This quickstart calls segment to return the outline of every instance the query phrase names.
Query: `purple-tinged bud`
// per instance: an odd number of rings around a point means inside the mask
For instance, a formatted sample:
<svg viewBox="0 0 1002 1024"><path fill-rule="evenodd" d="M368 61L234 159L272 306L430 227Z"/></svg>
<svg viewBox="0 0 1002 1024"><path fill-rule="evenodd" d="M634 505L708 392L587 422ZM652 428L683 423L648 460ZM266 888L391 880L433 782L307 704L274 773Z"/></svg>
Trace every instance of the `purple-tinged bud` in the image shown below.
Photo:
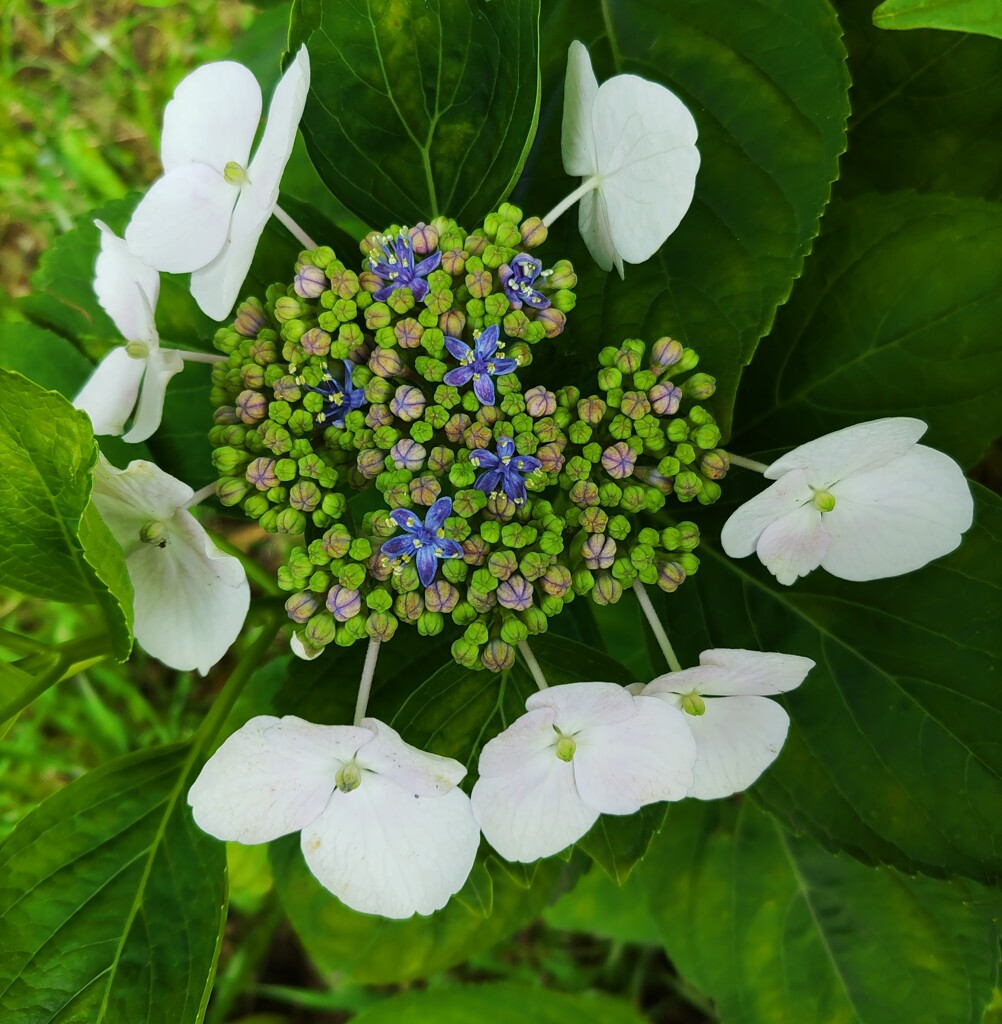
<svg viewBox="0 0 1002 1024"><path fill-rule="evenodd" d="M366 624L366 632L371 640L382 643L388 642L396 632L398 621L395 616L388 612L374 612L367 617Z"/></svg>
<svg viewBox="0 0 1002 1024"><path fill-rule="evenodd" d="M673 415L677 412L682 396L682 390L674 385L671 381L665 381L654 386L648 393L651 408L654 413L661 416Z"/></svg>
<svg viewBox="0 0 1002 1024"><path fill-rule="evenodd" d="M466 261L469 255L465 250L459 249L452 249L443 253L441 267L444 271L454 277L462 275L465 271Z"/></svg>
<svg viewBox="0 0 1002 1024"><path fill-rule="evenodd" d="M486 560L489 548L487 544L480 535L472 535L461 543L464 553L463 560L465 564L475 566L482 566Z"/></svg>
<svg viewBox="0 0 1002 1024"><path fill-rule="evenodd" d="M293 509L303 512L313 512L320 504L322 495L318 487L312 480L300 480L295 482L289 489L289 503Z"/></svg>
<svg viewBox="0 0 1002 1024"><path fill-rule="evenodd" d="M358 614L362 607L362 600L360 591L336 584L327 592L326 607L338 622L344 622Z"/></svg>
<svg viewBox="0 0 1002 1024"><path fill-rule="evenodd" d="M536 386L525 393L525 407L527 414L536 419L553 415L557 407L556 395L542 386Z"/></svg>
<svg viewBox="0 0 1002 1024"><path fill-rule="evenodd" d="M475 422L468 428L463 437L463 444L471 451L479 449L487 449L491 444L493 436L490 426L482 422Z"/></svg>
<svg viewBox="0 0 1002 1024"><path fill-rule="evenodd" d="M552 271L548 279L548 284L550 288L555 290L566 289L573 289L577 283L578 279L571 262L565 259L561 259L553 266Z"/></svg>
<svg viewBox="0 0 1002 1024"><path fill-rule="evenodd" d="M431 586L425 589L424 595L425 605L428 611L439 613L451 613L456 606L460 597L460 591L454 586L445 580L436 580Z"/></svg>
<svg viewBox="0 0 1002 1024"><path fill-rule="evenodd" d="M370 271L363 271L358 277L359 286L364 291L368 293L373 294L377 291L381 290L385 283L378 275Z"/></svg>
<svg viewBox="0 0 1002 1024"><path fill-rule="evenodd" d="M467 601L477 613L484 614L491 611L496 606L497 600L496 595L494 591L486 592L475 591L472 587L467 590Z"/></svg>
<svg viewBox="0 0 1002 1024"><path fill-rule="evenodd" d="M428 458L428 468L434 473L443 473L448 471L452 465L455 457L453 452L449 449L441 446L437 446L431 449Z"/></svg>
<svg viewBox="0 0 1002 1024"><path fill-rule="evenodd" d="M503 607L517 611L523 611L529 608L533 602L533 588L521 575L515 574L500 583L497 589L497 601Z"/></svg>
<svg viewBox="0 0 1002 1024"><path fill-rule="evenodd" d="M328 281L326 274L318 267L311 265L304 265L297 272L294 283L294 291L301 297L305 299L316 299L327 289Z"/></svg>
<svg viewBox="0 0 1002 1024"><path fill-rule="evenodd" d="M476 423L486 425L491 428L502 416L501 410L495 405L489 406L481 406L475 417Z"/></svg>
<svg viewBox="0 0 1002 1024"><path fill-rule="evenodd" d="M585 480L581 480L574 484L569 493L570 500L582 508L599 504L599 490L597 484L591 481Z"/></svg>
<svg viewBox="0 0 1002 1024"><path fill-rule="evenodd" d="M596 425L600 423L607 410L607 405L603 400L596 396L590 396L577 402L577 413L579 420L590 425Z"/></svg>
<svg viewBox="0 0 1002 1024"><path fill-rule="evenodd" d="M396 615L401 619L408 622L416 622L424 612L424 603L420 594L412 591L399 595L394 603L393 608Z"/></svg>
<svg viewBox="0 0 1002 1024"><path fill-rule="evenodd" d="M558 563L549 566L538 583L545 593L552 596L561 597L568 591L572 582L572 576L569 568Z"/></svg>
<svg viewBox="0 0 1002 1024"><path fill-rule="evenodd" d="M615 558L617 549L615 541L611 537L601 534L592 534L585 541L581 550L581 555L587 568L592 569L607 569L611 567Z"/></svg>
<svg viewBox="0 0 1002 1024"><path fill-rule="evenodd" d="M323 648L334 640L336 632L336 626L330 615L325 612L320 612L309 619L304 629L302 638L305 643L317 648Z"/></svg>
<svg viewBox="0 0 1002 1024"><path fill-rule="evenodd" d="M633 420L638 420L651 412L651 406L646 394L641 391L628 391L623 394L620 403L620 411Z"/></svg>
<svg viewBox="0 0 1002 1024"><path fill-rule="evenodd" d="M391 578L393 574L394 564L390 558L377 550L368 560L366 564L367 573L370 578L377 581L385 581Z"/></svg>
<svg viewBox="0 0 1002 1024"><path fill-rule="evenodd" d="M319 328L312 328L303 334L300 339L300 344L305 354L309 356L317 356L322 357L328 355L331 345L331 334Z"/></svg>
<svg viewBox="0 0 1002 1024"><path fill-rule="evenodd" d="M488 495L484 513L488 519L506 521L512 519L518 510L518 507L512 499L501 490Z"/></svg>
<svg viewBox="0 0 1002 1024"><path fill-rule="evenodd" d="M273 391L276 400L280 401L293 402L298 401L302 393L294 378L290 375L285 375L277 380L273 385Z"/></svg>
<svg viewBox="0 0 1002 1024"><path fill-rule="evenodd" d="M518 566L517 558L511 550L493 551L488 560L487 567L490 574L500 580L506 580L514 573Z"/></svg>
<svg viewBox="0 0 1002 1024"><path fill-rule="evenodd" d="M252 390L245 390L240 393L236 400L236 414L244 423L254 423L264 419L268 412L268 402L264 395Z"/></svg>
<svg viewBox="0 0 1002 1024"><path fill-rule="evenodd" d="M657 585L665 592L674 592L684 581L686 577L685 569L676 561L657 561L658 574Z"/></svg>
<svg viewBox="0 0 1002 1024"><path fill-rule="evenodd" d="M438 322L438 326L444 335L451 337L461 338L466 325L466 316L459 310L451 309L440 315Z"/></svg>
<svg viewBox="0 0 1002 1024"><path fill-rule="evenodd" d="M635 471L635 476L661 493L666 495L672 493L674 486L673 478L665 476L655 467L643 466L645 467L638 467Z"/></svg>
<svg viewBox="0 0 1002 1024"><path fill-rule="evenodd" d="M535 452L535 457L540 461L542 470L547 473L558 473L562 470L565 461L562 451L563 446L558 440L541 445Z"/></svg>
<svg viewBox="0 0 1002 1024"><path fill-rule="evenodd" d="M425 328L416 320L412 318L407 318L398 322L393 329L397 344L401 347L407 349L419 347Z"/></svg>
<svg viewBox="0 0 1002 1024"><path fill-rule="evenodd" d="M375 479L385 468L385 455L380 449L366 449L359 452L356 460L356 464L359 471L366 479Z"/></svg>
<svg viewBox="0 0 1002 1024"><path fill-rule="evenodd" d="M411 422L420 418L424 411L426 403L425 397L419 388L409 385L400 385L396 390L394 396L390 402L390 410L404 422Z"/></svg>
<svg viewBox="0 0 1002 1024"><path fill-rule="evenodd" d="M248 466L245 472L246 480L260 491L266 491L273 487L278 486L280 481L275 472L276 460L264 457L260 457L253 460Z"/></svg>
<svg viewBox="0 0 1002 1024"><path fill-rule="evenodd" d="M485 268L472 271L468 273L465 278L465 282L470 294L474 298L484 298L491 293L493 285L493 280L491 272Z"/></svg>
<svg viewBox="0 0 1002 1024"><path fill-rule="evenodd" d="M448 440L454 444L460 443L463 439L464 434L468 430L472 423L471 417L464 413L458 413L452 415L446 423L444 428L444 432Z"/></svg>
<svg viewBox="0 0 1002 1024"><path fill-rule="evenodd" d="M221 406L215 410L213 418L215 424L220 425L233 425L240 422L235 408L231 406Z"/></svg>
<svg viewBox="0 0 1002 1024"><path fill-rule="evenodd" d="M255 298L250 298L241 303L238 307L233 327L238 333L245 337L256 337L259 331L268 325L268 321L260 301Z"/></svg>
<svg viewBox="0 0 1002 1024"><path fill-rule="evenodd" d="M274 308L274 314L275 318L281 325L300 317L308 311L306 306L297 298L292 296L283 296L276 301Z"/></svg>
<svg viewBox="0 0 1002 1024"><path fill-rule="evenodd" d="M515 657L515 648L501 639L493 639L485 645L480 655L482 664L489 671L497 673L508 670L514 665Z"/></svg>
<svg viewBox="0 0 1002 1024"><path fill-rule="evenodd" d="M596 577L594 588L591 592L593 601L597 604L603 606L618 602L622 595L622 587L618 580L605 572Z"/></svg>
<svg viewBox="0 0 1002 1024"><path fill-rule="evenodd" d="M467 236L464 243L464 250L471 256L481 256L488 243L488 239L481 233L475 233Z"/></svg>
<svg viewBox="0 0 1002 1024"><path fill-rule="evenodd" d="M429 508L441 496L441 484L432 476L425 475L416 478L409 483L409 492L411 500L415 503Z"/></svg>
<svg viewBox="0 0 1002 1024"><path fill-rule="evenodd" d="M316 596L308 591L291 595L285 602L285 609L290 619L299 624L306 623L316 612L320 605Z"/></svg>
<svg viewBox="0 0 1002 1024"><path fill-rule="evenodd" d="M596 507L591 507L584 509L581 513L579 523L580 527L589 533L604 533L608 524L608 515L602 508ZM605 496L600 487L600 498L604 500Z"/></svg>
<svg viewBox="0 0 1002 1024"><path fill-rule="evenodd" d="M669 367L674 366L683 358L684 349L681 343L669 337L662 337L652 345L650 369L659 374Z"/></svg>
<svg viewBox="0 0 1002 1024"><path fill-rule="evenodd" d="M388 405L378 403L370 405L366 414L365 421L366 425L374 430L380 427L389 425L393 423L395 418Z"/></svg>
<svg viewBox="0 0 1002 1024"><path fill-rule="evenodd" d="M240 372L241 381L245 389L258 390L264 387L264 369L260 366L254 363L247 363L242 368Z"/></svg>
<svg viewBox="0 0 1002 1024"><path fill-rule="evenodd" d="M440 235L436 228L423 222L418 222L409 232L414 252L419 255L426 255L433 252L438 247Z"/></svg>
<svg viewBox="0 0 1002 1024"><path fill-rule="evenodd" d="M543 325L545 337L551 339L560 335L564 330L566 323L566 314L552 306L546 309L538 311L535 319L535 323Z"/></svg>
<svg viewBox="0 0 1002 1024"><path fill-rule="evenodd" d="M404 365L397 351L393 349L377 348L371 355L368 362L369 368L380 377L387 378L398 376L404 371Z"/></svg>
<svg viewBox="0 0 1002 1024"><path fill-rule="evenodd" d="M700 460L700 468L704 476L713 481L722 479L728 471L730 464L728 453L719 449L715 449L704 454Z"/></svg>
<svg viewBox="0 0 1002 1024"><path fill-rule="evenodd" d="M344 526L339 525L330 528L324 534L321 541L324 552L332 559L343 558L348 552L352 542L352 537Z"/></svg>
<svg viewBox="0 0 1002 1024"><path fill-rule="evenodd" d="M615 479L623 479L632 475L638 454L623 440L605 449L601 457L601 464L608 474Z"/></svg>
<svg viewBox="0 0 1002 1024"><path fill-rule="evenodd" d="M397 469L407 470L415 472L420 470L427 455L426 449L420 444L409 438L404 438L394 444L390 450L389 455Z"/></svg>
<svg viewBox="0 0 1002 1024"><path fill-rule="evenodd" d="M352 299L359 293L359 276L352 270L342 267L330 270L330 289L341 299Z"/></svg>
<svg viewBox="0 0 1002 1024"><path fill-rule="evenodd" d="M227 507L231 507L240 503L247 494L249 489L246 481L236 477L226 477L220 479L217 484L217 497L221 504Z"/></svg>
<svg viewBox="0 0 1002 1024"><path fill-rule="evenodd" d="M675 478L674 483L674 494L682 501L687 501L691 500L698 495L702 488L702 481L699 475L690 470L686 469L681 471Z"/></svg>
<svg viewBox="0 0 1002 1024"><path fill-rule="evenodd" d="M716 382L714 377L705 373L697 373L687 379L682 385L682 390L684 395L696 401L702 401L712 396L716 389Z"/></svg>
<svg viewBox="0 0 1002 1024"><path fill-rule="evenodd" d="M275 341L269 338L259 339L254 341L249 348L248 353L249 357L261 366L267 367L276 362L278 358L278 347Z"/></svg>
<svg viewBox="0 0 1002 1024"><path fill-rule="evenodd" d="M541 219L535 216L526 219L520 226L520 233L522 245L527 249L535 248L545 242L548 234L548 229Z"/></svg>

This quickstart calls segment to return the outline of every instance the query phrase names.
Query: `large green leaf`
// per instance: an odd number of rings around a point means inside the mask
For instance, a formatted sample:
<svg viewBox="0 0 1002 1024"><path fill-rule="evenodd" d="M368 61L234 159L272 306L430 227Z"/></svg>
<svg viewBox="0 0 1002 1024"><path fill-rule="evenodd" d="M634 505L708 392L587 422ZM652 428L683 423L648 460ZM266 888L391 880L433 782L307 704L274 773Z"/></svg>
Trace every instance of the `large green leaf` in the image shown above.
<svg viewBox="0 0 1002 1024"><path fill-rule="evenodd" d="M129 755L89 774L56 793L20 823L0 850L0 993L5 1024L35 1024L42 1020L64 1024L194 1024L202 1018L208 997L225 914L224 846L195 828L183 799L191 779L195 747L179 745Z"/></svg>
<svg viewBox="0 0 1002 1024"><path fill-rule="evenodd" d="M834 207L790 304L780 312L773 336L749 371L739 398L735 444L754 450L800 443L859 421L897 415L917 416L931 424L925 442L947 452L966 466L975 463L1002 430L1002 404L998 401L997 382L1002 374L1002 351L997 340L1002 308L1002 204L910 193L863 197Z"/></svg>
<svg viewBox="0 0 1002 1024"><path fill-rule="evenodd" d="M104 612L115 655L122 661L131 649L132 593L123 555L99 518L88 510L92 484L91 469L98 456L88 417L55 392L47 391L15 372L0 369L0 477L7 481L0 520L0 584L42 599L98 604Z"/></svg>
<svg viewBox="0 0 1002 1024"><path fill-rule="evenodd" d="M905 29L928 28L977 33L1002 38L1002 10L996 0L884 0L873 13L873 22L880 29Z"/></svg>
<svg viewBox="0 0 1002 1024"><path fill-rule="evenodd" d="M1002 535L1002 499L975 485L976 521L957 551L910 575L866 583L844 582L817 570L791 587L780 586L753 557L735 563L705 544L699 574L663 603L687 665L695 663L699 651L710 647L752 648L808 656L818 663L801 686L784 699L793 723L782 755L751 791L795 830L807 830L829 848L847 850L860 858L940 875L961 874L986 883L1002 875L1002 687L999 680L1002 571L996 552Z"/></svg>
<svg viewBox="0 0 1002 1024"><path fill-rule="evenodd" d="M289 50L306 42L311 56L311 89L302 126L314 164L333 194L373 227L426 220L444 213L472 228L509 193L519 175L534 134L539 104L538 41L539 0L504 3L475 0L297 0L293 7Z"/></svg>
<svg viewBox="0 0 1002 1024"><path fill-rule="evenodd" d="M714 999L721 1024L786 1024L797 1020L814 1024L979 1024L997 972L997 935L987 914L966 904L980 897L976 886L909 877L892 870L867 868L844 856L833 856L808 840L793 837L746 800L739 806L732 803L686 803L673 812L672 825L656 842L656 849L640 868L648 889L651 909L662 929L668 954L683 976Z"/></svg>
<svg viewBox="0 0 1002 1024"><path fill-rule="evenodd" d="M574 211L558 227L580 276L578 308L572 313L565 337L575 353L631 336L653 340L668 333L695 347L703 357L701 367L718 379L715 411L727 429L739 374L770 327L777 307L787 298L815 235L844 146L848 80L839 26L827 0L758 0L737 4L724 0L630 0L613 4L566 0L546 5L543 31L551 57L544 66L545 119L529 164L532 177L521 198L529 213L542 214L578 183L559 172L560 106L567 45L577 37L588 45L600 81L622 71L665 84L684 100L698 123L701 163L693 206L663 249L645 264L626 267L626 282L600 272L579 242Z"/></svg>
<svg viewBox="0 0 1002 1024"><path fill-rule="evenodd" d="M510 983L494 983L406 993L366 1009L353 1019L358 1024L458 1024L526 1024L566 1024L570 1021L586 1021L590 1024L641 1024L643 1018L626 1003L598 993L573 996L540 988Z"/></svg>

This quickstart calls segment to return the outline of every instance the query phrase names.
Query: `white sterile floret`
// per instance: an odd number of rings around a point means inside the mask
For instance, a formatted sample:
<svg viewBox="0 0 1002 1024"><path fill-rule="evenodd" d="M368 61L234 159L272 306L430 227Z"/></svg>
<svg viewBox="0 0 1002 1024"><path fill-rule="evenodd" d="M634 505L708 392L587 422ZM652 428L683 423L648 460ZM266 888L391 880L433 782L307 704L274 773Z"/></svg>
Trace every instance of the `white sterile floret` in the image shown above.
<svg viewBox="0 0 1002 1024"><path fill-rule="evenodd" d="M113 349L101 360L73 403L89 415L96 435L121 435L134 409L136 413L133 425L124 436L125 442L136 443L148 439L160 425L167 385L172 377L183 369L182 353L160 348L154 313L159 295L159 274L136 258L125 243L104 223L95 221L101 236L99 253L95 266L94 289L100 304L127 343Z"/></svg>
<svg viewBox="0 0 1002 1024"><path fill-rule="evenodd" d="M353 910L397 919L439 910L464 885L475 860L480 834L467 797L457 786L467 772L459 762L411 747L391 728L373 718L363 718L358 726L320 726L295 717L258 716L230 736L210 758L187 795L197 825L219 839L256 845L299 830L306 864L320 883Z"/></svg>
<svg viewBox="0 0 1002 1024"><path fill-rule="evenodd" d="M249 586L240 560L218 550L210 537L186 507L195 492L187 485L147 461L132 461L124 471L113 466L101 455L94 469L93 503L122 549L134 591L134 634L139 644L151 655L172 668L206 673L225 653L240 632L249 606Z"/></svg>
<svg viewBox="0 0 1002 1024"><path fill-rule="evenodd" d="M582 682L551 687L532 695L526 702L527 713L484 746L479 761L479 779L472 792L473 811L490 845L509 861L530 861L556 853L583 837L601 814L630 815L649 803L682 799L692 784L696 745L680 711L659 700L630 694L623 686L604 682Z"/></svg>
<svg viewBox="0 0 1002 1024"><path fill-rule="evenodd" d="M963 471L951 458L936 450L916 444L928 427L922 420L909 418L887 418L849 427L800 446L771 464L763 475L777 482L737 509L722 527L721 544L730 557L743 557L754 552L781 583L789 585L819 566L843 580L862 581L895 576L914 570L955 549L972 522L973 500Z"/></svg>
<svg viewBox="0 0 1002 1024"><path fill-rule="evenodd" d="M579 203L579 230L590 252L602 269L616 268L623 277L623 263L642 263L651 257L680 223L692 201L700 161L695 120L685 106L669 89L634 75L617 75L599 86L586 47L575 40L568 53L562 133L562 153L565 172L593 183Z"/></svg>
<svg viewBox="0 0 1002 1024"><path fill-rule="evenodd" d="M261 140L252 159L249 154L260 120L262 101L260 86L245 66L227 61L200 66L180 83L165 111L161 152L164 171L137 207L124 236L132 251L152 267L171 273L193 272L190 290L203 311L218 321L228 316L250 267L260 235L276 207L281 176L290 157L309 88L310 70L307 48L302 47L276 87Z"/></svg>
<svg viewBox="0 0 1002 1024"><path fill-rule="evenodd" d="M738 649L717 649L702 652L700 666L659 676L640 691L643 695L660 699L684 712L684 719L695 739L697 752L693 784L687 796L708 800L727 796L748 788L777 757L787 736L789 717L784 709L768 697L797 688L815 664L812 660L798 656Z"/></svg>

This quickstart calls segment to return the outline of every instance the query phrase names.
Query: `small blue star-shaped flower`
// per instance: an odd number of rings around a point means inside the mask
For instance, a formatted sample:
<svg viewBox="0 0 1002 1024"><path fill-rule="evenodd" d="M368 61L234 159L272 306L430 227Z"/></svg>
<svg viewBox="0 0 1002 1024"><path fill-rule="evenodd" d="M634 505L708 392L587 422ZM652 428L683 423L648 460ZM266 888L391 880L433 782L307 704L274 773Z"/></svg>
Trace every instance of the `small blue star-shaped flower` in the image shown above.
<svg viewBox="0 0 1002 1024"><path fill-rule="evenodd" d="M515 443L510 437L502 437L497 442L495 454L483 449L473 450L470 454L470 461L477 468L485 467L485 472L481 473L476 480L474 486L488 494L496 493L499 488L517 505L525 504L527 494L523 474L530 474L541 467L541 461L532 456L515 455Z"/></svg>
<svg viewBox="0 0 1002 1024"><path fill-rule="evenodd" d="M318 386L307 385L303 377L296 377L296 383L306 391L320 394L324 399L323 410L315 415L318 425L332 425L340 428L344 427L347 414L367 404L363 389L352 385L352 363L343 360L345 370L345 382L343 387L329 372L325 372Z"/></svg>
<svg viewBox="0 0 1002 1024"><path fill-rule="evenodd" d="M533 286L538 279L547 277L550 271L543 272L541 261L525 253L515 257L510 264L503 264L498 271L498 276L506 296L514 309L521 309L524 304L539 310L546 309L551 305L551 300Z"/></svg>
<svg viewBox="0 0 1002 1024"><path fill-rule="evenodd" d="M390 516L396 525L405 531L407 535L390 538L381 547L381 552L402 565L415 558L419 577L422 585L428 588L435 579L438 559L463 558L463 549L457 541L445 537L443 527L452 510L452 498L440 498L430 507L423 522L411 509L395 509L390 512Z"/></svg>
<svg viewBox="0 0 1002 1024"><path fill-rule="evenodd" d="M444 340L448 350L462 364L444 375L444 383L454 386L463 386L472 379L474 392L482 405L494 405L495 393L492 376L502 376L513 372L518 366L516 359L504 357L504 347L499 341L500 327L495 324L486 328L475 338L475 348L471 349L466 343L459 339L448 336Z"/></svg>
<svg viewBox="0 0 1002 1024"><path fill-rule="evenodd" d="M373 248L368 257L369 268L387 284L373 295L376 301L384 301L395 291L401 288L409 287L416 302L421 302L429 292L429 285L422 279L439 267L442 257L441 251L435 253L416 263L411 239L407 230L403 229L396 237L382 236L379 249Z"/></svg>

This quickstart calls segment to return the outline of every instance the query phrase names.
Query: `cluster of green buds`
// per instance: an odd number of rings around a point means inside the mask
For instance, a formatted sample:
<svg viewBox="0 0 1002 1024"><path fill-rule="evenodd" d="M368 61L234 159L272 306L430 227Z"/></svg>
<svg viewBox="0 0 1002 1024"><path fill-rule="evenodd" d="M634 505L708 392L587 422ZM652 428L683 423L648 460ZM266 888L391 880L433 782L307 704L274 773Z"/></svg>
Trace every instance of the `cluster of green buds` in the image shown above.
<svg viewBox="0 0 1002 1024"><path fill-rule="evenodd" d="M401 624L414 625L423 636L458 630L451 652L459 664L501 672L513 664L517 646L578 597L609 605L636 581L673 592L697 567L698 529L690 521L655 529L653 516L670 500L713 502L728 464L713 417L699 403L713 393L713 378L694 372L697 354L666 337L647 349L634 339L600 353L599 393L583 397L577 388L524 387L517 371L531 363L531 345L564 330L576 280L570 263L558 261L548 273L526 250L546 240L542 223L507 204L470 235L446 219L365 239L361 272L348 268L325 247L300 254L293 285L269 287L265 303L250 298L239 307L234 324L217 332L216 347L229 358L214 368L215 425L211 430L220 502L241 509L265 530L304 538L278 573L302 653L312 657L331 644L389 640Z"/></svg>

